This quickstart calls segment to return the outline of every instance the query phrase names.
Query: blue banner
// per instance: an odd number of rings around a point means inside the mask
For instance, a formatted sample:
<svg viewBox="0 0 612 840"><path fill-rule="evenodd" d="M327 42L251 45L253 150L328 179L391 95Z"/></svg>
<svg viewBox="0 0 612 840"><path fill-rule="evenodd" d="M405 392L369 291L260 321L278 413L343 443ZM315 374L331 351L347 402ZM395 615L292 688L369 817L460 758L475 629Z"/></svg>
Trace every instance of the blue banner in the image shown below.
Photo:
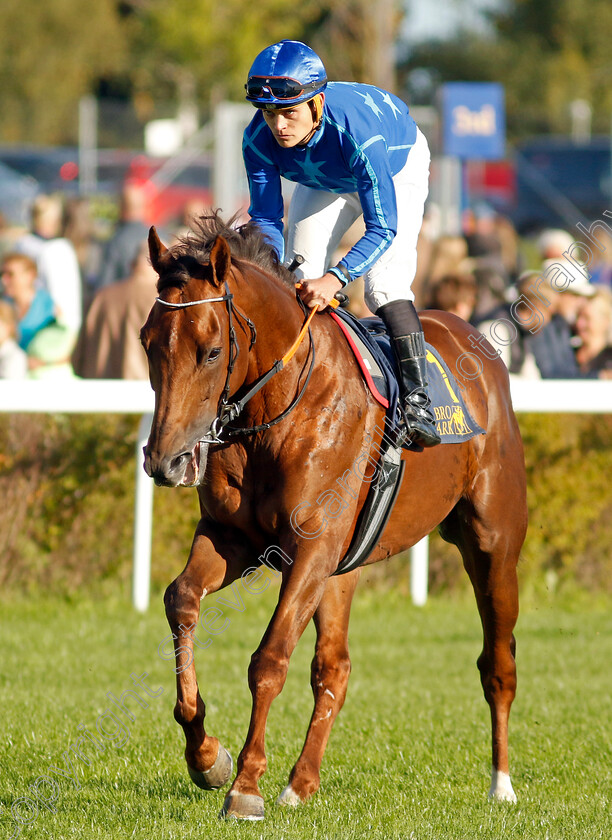
<svg viewBox="0 0 612 840"><path fill-rule="evenodd" d="M497 83L477 83L455 82L443 84L442 92L443 153L465 159L499 159L505 156L505 112L504 89L502 85Z"/></svg>

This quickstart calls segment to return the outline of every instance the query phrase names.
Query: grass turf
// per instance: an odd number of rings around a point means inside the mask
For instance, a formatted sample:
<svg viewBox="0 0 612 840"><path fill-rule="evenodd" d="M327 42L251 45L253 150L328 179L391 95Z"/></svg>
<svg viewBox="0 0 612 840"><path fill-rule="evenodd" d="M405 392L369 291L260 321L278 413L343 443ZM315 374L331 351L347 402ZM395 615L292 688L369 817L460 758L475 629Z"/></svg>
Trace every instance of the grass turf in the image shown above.
<svg viewBox="0 0 612 840"><path fill-rule="evenodd" d="M295 652L285 688L273 706L268 725L267 749L269 768L260 785L267 804L265 823L227 823L217 819L225 792L204 793L191 784L183 764L183 733L173 720L174 678L171 662L161 659L156 648L168 633L159 598L145 616L137 615L124 601L7 600L2 604L0 702L3 713L0 790L0 838L18 836L11 806L24 822L23 838L227 838L367 838L571 840L595 840L612 836L611 799L612 768L609 699L612 694L612 624L610 613L598 608L524 610L517 627L519 687L511 718L511 769L518 805L487 801L490 754L489 717L474 664L481 645L480 624L474 605L434 599L422 610L397 594L362 590L355 601L351 625L352 674L347 701L334 727L323 765L321 791L299 809L282 809L274 803L299 752L311 710L309 667L314 637L310 628ZM207 704L207 725L236 758L247 730L250 705L245 671L273 607L274 591L245 595L242 614L223 608L232 623L196 660L201 691ZM109 744L103 753L89 749L90 766L77 761L80 790L69 780L48 772L51 766L65 767L62 755L86 729L96 735L96 721L111 705L107 691L118 696L133 686L129 675L145 673L151 690L164 689L145 708L132 701L133 723L118 712L130 732L122 746ZM51 811L41 804L38 814L19 797L34 797L30 788L41 775L56 779L56 790L40 782L41 798L58 796Z"/></svg>

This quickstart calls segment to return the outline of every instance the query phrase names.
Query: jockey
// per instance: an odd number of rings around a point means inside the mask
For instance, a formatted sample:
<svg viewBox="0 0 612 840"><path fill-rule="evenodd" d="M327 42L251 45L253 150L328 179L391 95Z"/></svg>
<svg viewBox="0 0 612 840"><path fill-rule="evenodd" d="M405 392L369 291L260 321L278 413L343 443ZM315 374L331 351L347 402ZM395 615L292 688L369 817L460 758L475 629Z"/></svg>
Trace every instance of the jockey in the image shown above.
<svg viewBox="0 0 612 840"><path fill-rule="evenodd" d="M288 213L287 253L292 256L300 254L305 262L294 272L301 281L300 297L307 306L324 309L343 286L364 275L366 305L385 322L401 372L402 401L408 435L416 444L427 447L440 443L427 392L426 354L424 337L410 288L416 272L416 245L427 195L430 157L426 140L413 121L404 102L384 90L364 84L327 81L325 67L315 52L302 42L285 40L268 47L255 58L246 82L246 99L259 109L244 132L243 153L250 193L249 214L274 246L282 262L285 258L281 176L296 183ZM329 266L344 233L362 215L366 233L334 267Z"/></svg>

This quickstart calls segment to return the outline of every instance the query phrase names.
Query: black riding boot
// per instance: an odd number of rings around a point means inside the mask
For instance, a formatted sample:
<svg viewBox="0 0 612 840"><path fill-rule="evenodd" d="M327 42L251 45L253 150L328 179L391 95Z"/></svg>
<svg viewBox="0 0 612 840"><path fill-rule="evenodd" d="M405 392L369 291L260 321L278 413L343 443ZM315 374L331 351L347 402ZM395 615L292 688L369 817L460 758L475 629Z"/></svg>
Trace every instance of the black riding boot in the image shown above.
<svg viewBox="0 0 612 840"><path fill-rule="evenodd" d="M416 444L425 447L432 447L441 443L441 439L436 430L435 421L431 408L431 404L427 391L428 386L426 352L424 337L416 310L411 301L402 300L392 302L378 309L376 314L383 319L389 333L400 371L401 379L401 396L408 437Z"/></svg>

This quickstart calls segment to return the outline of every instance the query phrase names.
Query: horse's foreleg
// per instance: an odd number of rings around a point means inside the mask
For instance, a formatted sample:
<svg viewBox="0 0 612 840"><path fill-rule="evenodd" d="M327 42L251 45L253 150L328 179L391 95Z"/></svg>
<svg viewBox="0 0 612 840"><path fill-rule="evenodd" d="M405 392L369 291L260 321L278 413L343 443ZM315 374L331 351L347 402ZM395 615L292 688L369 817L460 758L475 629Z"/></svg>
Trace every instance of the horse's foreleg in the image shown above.
<svg viewBox="0 0 612 840"><path fill-rule="evenodd" d="M311 670L311 682L314 698L314 708L302 752L290 774L289 783L279 797L278 802L284 805L298 805L318 790L320 782L320 767L333 724L344 703L351 668L348 647L348 630L351 604L356 585L360 576L360 569L349 574L328 579L324 595L314 615L317 639Z"/></svg>
<svg viewBox="0 0 612 840"><path fill-rule="evenodd" d="M206 734L204 729L205 705L199 692L194 663L194 646L205 648L212 642L211 638L202 639L206 632L198 628L200 602L206 595L216 591L229 584L238 577L245 565L237 560L238 550L232 555L228 550L232 545L229 539L221 541L224 546L223 556L216 550L212 539L197 529L188 562L184 570L167 588L164 599L167 617L174 641L177 685L177 699L174 711L174 717L184 730L186 742L185 755L189 774L195 784L204 789L210 790L219 788L226 784L232 774L232 761L229 754L216 738Z"/></svg>
<svg viewBox="0 0 612 840"><path fill-rule="evenodd" d="M265 729L270 706L284 685L291 655L299 639L319 604L325 590L326 576L321 569L324 562L324 554L315 558L297 557L288 572L285 568L278 604L261 642L251 659L248 676L253 701L251 718L246 741L238 759L238 773L226 798L221 815L243 819L263 819L265 806L257 784L267 767L265 752Z"/></svg>

